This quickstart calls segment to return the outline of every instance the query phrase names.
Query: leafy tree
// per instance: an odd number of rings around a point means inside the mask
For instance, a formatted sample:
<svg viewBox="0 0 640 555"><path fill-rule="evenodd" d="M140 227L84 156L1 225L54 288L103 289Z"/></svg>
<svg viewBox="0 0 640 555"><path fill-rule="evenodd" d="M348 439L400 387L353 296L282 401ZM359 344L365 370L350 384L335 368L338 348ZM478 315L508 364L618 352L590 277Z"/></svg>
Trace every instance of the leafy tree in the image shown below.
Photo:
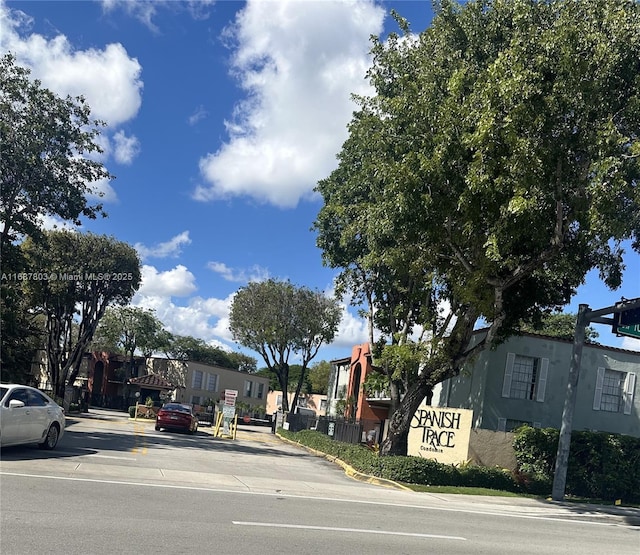
<svg viewBox="0 0 640 555"><path fill-rule="evenodd" d="M139 350L146 357L150 357L155 351L159 351L165 346L166 338L162 323L155 315L153 310L129 306L115 306L107 309L97 328L93 346L102 350L123 353L129 358L130 366L130 372L128 378L132 376L135 352Z"/></svg>
<svg viewBox="0 0 640 555"><path fill-rule="evenodd" d="M2 139L0 143L0 189L1 193L0 218L4 225L0 233L0 243L3 247L22 236L38 237L41 232L41 216L54 216L79 225L81 216L92 218L104 214L101 204L90 205L87 195L91 193L99 195L92 183L111 177L102 164L86 156L102 151L96 140L103 122L91 120L89 108L82 97L62 99L41 85L40 81L30 79L28 69L15 65L15 57L9 53L0 58L0 127Z"/></svg>
<svg viewBox="0 0 640 555"><path fill-rule="evenodd" d="M190 336L170 335L168 339L166 350L167 354L173 358L180 360L198 362L242 371L251 372L255 371L256 365L255 359L246 355L240 353L228 352L218 347L212 346L201 339Z"/></svg>
<svg viewBox="0 0 640 555"><path fill-rule="evenodd" d="M0 283L0 310L2 379L25 380L34 350L41 339L41 330L25 302L22 292L22 284L10 277L20 275L28 269L17 243L27 236L37 241L41 236L42 216L53 216L78 225L81 217L94 218L104 214L101 204L89 202L88 193L101 196L94 186L96 181L112 177L101 164L88 156L102 151L96 140L102 123L90 119L90 110L83 98L61 98L43 87L38 80L31 80L28 69L16 65L14 56L8 52L0 58L0 220L0 255L3 273L7 278Z"/></svg>
<svg viewBox="0 0 640 555"><path fill-rule="evenodd" d="M175 335L171 334L166 349L167 354L172 358L179 360L188 361L201 362L200 363L230 367L230 362L225 353L207 344L204 340L188 336Z"/></svg>
<svg viewBox="0 0 640 555"><path fill-rule="evenodd" d="M539 322L523 324L520 328L521 331L540 334L570 340L574 340L575 329L577 318L577 314L558 313L544 314ZM589 326L585 331L586 340L594 343L599 334L593 327Z"/></svg>
<svg viewBox="0 0 640 555"><path fill-rule="evenodd" d="M233 366L231 367L243 372L251 373L255 373L257 369L257 360L253 357L250 356L243 353L235 352L228 352L228 356Z"/></svg>
<svg viewBox="0 0 640 555"><path fill-rule="evenodd" d="M310 383L310 392L316 394L321 394L326 395L328 390L329 381L332 368L330 363L324 360L317 362L310 367L308 379Z"/></svg>
<svg viewBox="0 0 640 555"><path fill-rule="evenodd" d="M451 1L441 1L431 26L418 36L410 34L407 22L397 17L404 36L393 35L385 42L374 38L373 65L368 74L376 94L358 99L360 106L349 126L349 136L338 156L338 168L316 186L325 201L314 224L326 265L340 269L339 292L349 292L368 312L375 361L389 380L392 405L388 438L381 447L381 454L404 453L411 416L436 383L453 376L480 350L501 341L519 328L521 322L534 322L542 312L565 306L593 267L611 289L620 285L624 251L621 242L631 239L633 248L640 251L640 135L640 3L623 0L577 1L479 0L459 5ZM486 341L470 348L471 333L479 322L489 325Z"/></svg>
<svg viewBox="0 0 640 555"><path fill-rule="evenodd" d="M301 360L301 370L291 408L295 407L304 382L309 363L316 355L322 344L332 342L340 320L340 308L337 301L304 287L296 287L289 282L270 280L262 282L253 282L237 291L231 306L230 315L230 329L235 340L246 347L258 352L270 370L278 377L279 389L285 392L289 391L290 368L289 357L295 353ZM283 394L283 411L290 411L287 396Z"/></svg>
<svg viewBox="0 0 640 555"><path fill-rule="evenodd" d="M83 234L66 231L44 232L43 240L37 242L28 237L21 246L34 278L22 282L29 304L34 312L45 316L46 348L50 381L56 394L63 397L64 386L73 384L79 371L83 356L89 346L99 322L110 304L127 304L141 283L140 262L136 251L129 245L106 236Z"/></svg>

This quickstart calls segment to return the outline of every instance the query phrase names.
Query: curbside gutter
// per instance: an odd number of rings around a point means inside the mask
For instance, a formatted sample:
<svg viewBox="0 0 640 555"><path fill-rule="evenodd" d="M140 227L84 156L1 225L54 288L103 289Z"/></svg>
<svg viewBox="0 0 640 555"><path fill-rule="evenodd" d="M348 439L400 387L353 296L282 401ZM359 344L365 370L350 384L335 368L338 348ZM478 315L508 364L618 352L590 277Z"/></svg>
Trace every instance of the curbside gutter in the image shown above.
<svg viewBox="0 0 640 555"><path fill-rule="evenodd" d="M346 475L355 480L379 486L407 491L414 491L408 487L391 480L368 475L360 472L356 470L347 463L336 457L314 449L284 437L277 433L275 435L283 442L302 448L313 454L336 464L344 469Z"/></svg>

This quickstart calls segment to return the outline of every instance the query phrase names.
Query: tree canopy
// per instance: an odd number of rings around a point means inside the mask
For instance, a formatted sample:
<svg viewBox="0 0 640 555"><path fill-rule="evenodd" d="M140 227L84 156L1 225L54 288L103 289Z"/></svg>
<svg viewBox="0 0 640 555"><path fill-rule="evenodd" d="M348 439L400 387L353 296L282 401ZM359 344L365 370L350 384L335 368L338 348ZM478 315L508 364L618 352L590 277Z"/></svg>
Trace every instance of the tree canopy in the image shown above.
<svg viewBox="0 0 640 555"><path fill-rule="evenodd" d="M202 339L187 336L175 335L169 334L168 342L165 348L167 354L173 358L180 360L191 361L249 372L255 372L257 364L255 358L239 353L226 351L218 347L212 346Z"/></svg>
<svg viewBox="0 0 640 555"><path fill-rule="evenodd" d="M22 285L16 277L28 274L29 268L18 245L28 236L33 241L41 241L44 217L53 217L72 224L79 224L82 217L92 219L105 214L99 199L101 193L96 187L98 182L112 177L94 155L101 152L98 137L102 123L91 119L90 109L82 97L59 97L31 77L28 69L17 65L13 54L7 53L0 58L0 220L0 254L4 276L0 286L0 315L2 332L1 363L3 379L26 380L35 349L42 340L41 329L22 293Z"/></svg>
<svg viewBox="0 0 640 555"><path fill-rule="evenodd" d="M391 382L392 414L388 438L380 451L384 454L405 451L410 418L434 384L457 374L476 351L515 333L522 323L537 321L542 312L566 305L589 270L596 268L611 289L620 285L625 241L640 251L640 135L640 3L623 0L551 0L542 3L525 0L478 0L459 5L451 1L441 1L431 26L419 35L410 34L409 23L397 16L402 33L373 43L373 64L368 74L375 94L358 98L359 107L349 126L349 136L338 156L338 168L316 186L325 201L314 224L326 265L341 269L339 289L366 307L371 321L370 338ZM471 332L479 321L489 325L487 341L469 350Z"/></svg>
<svg viewBox="0 0 640 555"><path fill-rule="evenodd" d="M90 118L90 109L82 97L61 98L42 86L40 81L30 79L30 70L16 65L14 56L9 53L0 58L0 131L2 138L0 142L0 218L4 225L0 235L2 247L22 236L36 237L40 233L42 216L55 216L79 225L81 216L92 218L104 214L100 203L91 204L87 195L101 196L95 186L97 181L111 177L102 164L87 156L102 151L96 140L103 123Z"/></svg>
<svg viewBox="0 0 640 555"><path fill-rule="evenodd" d="M316 355L321 346L332 341L337 330L341 315L340 307L337 301L305 287L297 287L289 282L269 280L262 282L253 282L238 290L232 302L230 313L230 328L235 341L259 353L269 369L278 377L279 389L285 392L289 391L289 358L294 355L301 360L301 370L291 408L295 408L299 394L303 385L309 363ZM289 408L286 394L283 398L283 409L286 413Z"/></svg>
<svg viewBox="0 0 640 555"><path fill-rule="evenodd" d="M146 357L151 356L155 351L159 351L165 346L166 338L162 323L156 316L153 310L130 306L115 306L107 309L97 328L95 337L93 341L93 348L97 348L111 352L122 353L128 356L132 364L135 352L139 350Z"/></svg>
<svg viewBox="0 0 640 555"><path fill-rule="evenodd" d="M23 291L33 312L45 316L48 365L51 383L56 394L61 396L65 385L73 385L79 371L82 358L92 340L96 329L108 306L128 303L139 286L141 280L140 263L137 253L130 245L106 236L65 231L44 232L43 239L37 242L30 237L20 245L29 266L32 278L22 281Z"/></svg>
<svg viewBox="0 0 640 555"><path fill-rule="evenodd" d="M546 335L563 339L570 340L574 339L577 314L559 313L554 313L543 316L540 322L535 324L524 324L520 327L520 331ZM588 326L585 331L586 340L593 343L599 336L597 331L592 327Z"/></svg>

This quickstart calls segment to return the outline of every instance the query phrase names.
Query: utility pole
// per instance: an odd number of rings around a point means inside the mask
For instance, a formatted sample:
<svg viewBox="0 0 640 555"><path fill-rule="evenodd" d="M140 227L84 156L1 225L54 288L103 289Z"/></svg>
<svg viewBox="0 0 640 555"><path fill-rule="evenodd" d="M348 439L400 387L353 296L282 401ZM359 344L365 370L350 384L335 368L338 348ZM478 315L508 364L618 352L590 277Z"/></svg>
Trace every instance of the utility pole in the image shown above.
<svg viewBox="0 0 640 555"><path fill-rule="evenodd" d="M585 339L585 331L589 323L589 305L580 303L578 311L574 335L574 339L564 406L556 459L552 492L552 500L559 501L564 499L571 438L573 417L576 401L582 353Z"/></svg>
<svg viewBox="0 0 640 555"><path fill-rule="evenodd" d="M615 305L597 310L590 310L588 304L580 304L577 317L564 407L558 445L552 490L552 499L557 502L564 499L572 429L573 416L576 402L583 346L585 342L585 330L591 322L611 325L614 333L639 337L635 331L631 330L624 331L618 324L633 326L640 324L640 298L629 300L624 299ZM609 314L613 314L613 318L603 317Z"/></svg>

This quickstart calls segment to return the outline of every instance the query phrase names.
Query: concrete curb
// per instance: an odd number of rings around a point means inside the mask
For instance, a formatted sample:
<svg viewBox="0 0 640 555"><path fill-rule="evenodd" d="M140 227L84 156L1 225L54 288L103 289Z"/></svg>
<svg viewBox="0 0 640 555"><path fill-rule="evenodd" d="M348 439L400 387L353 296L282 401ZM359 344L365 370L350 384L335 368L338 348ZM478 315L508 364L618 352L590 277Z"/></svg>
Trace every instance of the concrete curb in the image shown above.
<svg viewBox="0 0 640 555"><path fill-rule="evenodd" d="M407 491L414 491L408 487L394 481L365 474L358 471L345 462L338 458L327 454L286 438L277 433L274 435L284 442L304 449L313 454L336 464L344 469L346 475L355 480L379 486Z"/></svg>

